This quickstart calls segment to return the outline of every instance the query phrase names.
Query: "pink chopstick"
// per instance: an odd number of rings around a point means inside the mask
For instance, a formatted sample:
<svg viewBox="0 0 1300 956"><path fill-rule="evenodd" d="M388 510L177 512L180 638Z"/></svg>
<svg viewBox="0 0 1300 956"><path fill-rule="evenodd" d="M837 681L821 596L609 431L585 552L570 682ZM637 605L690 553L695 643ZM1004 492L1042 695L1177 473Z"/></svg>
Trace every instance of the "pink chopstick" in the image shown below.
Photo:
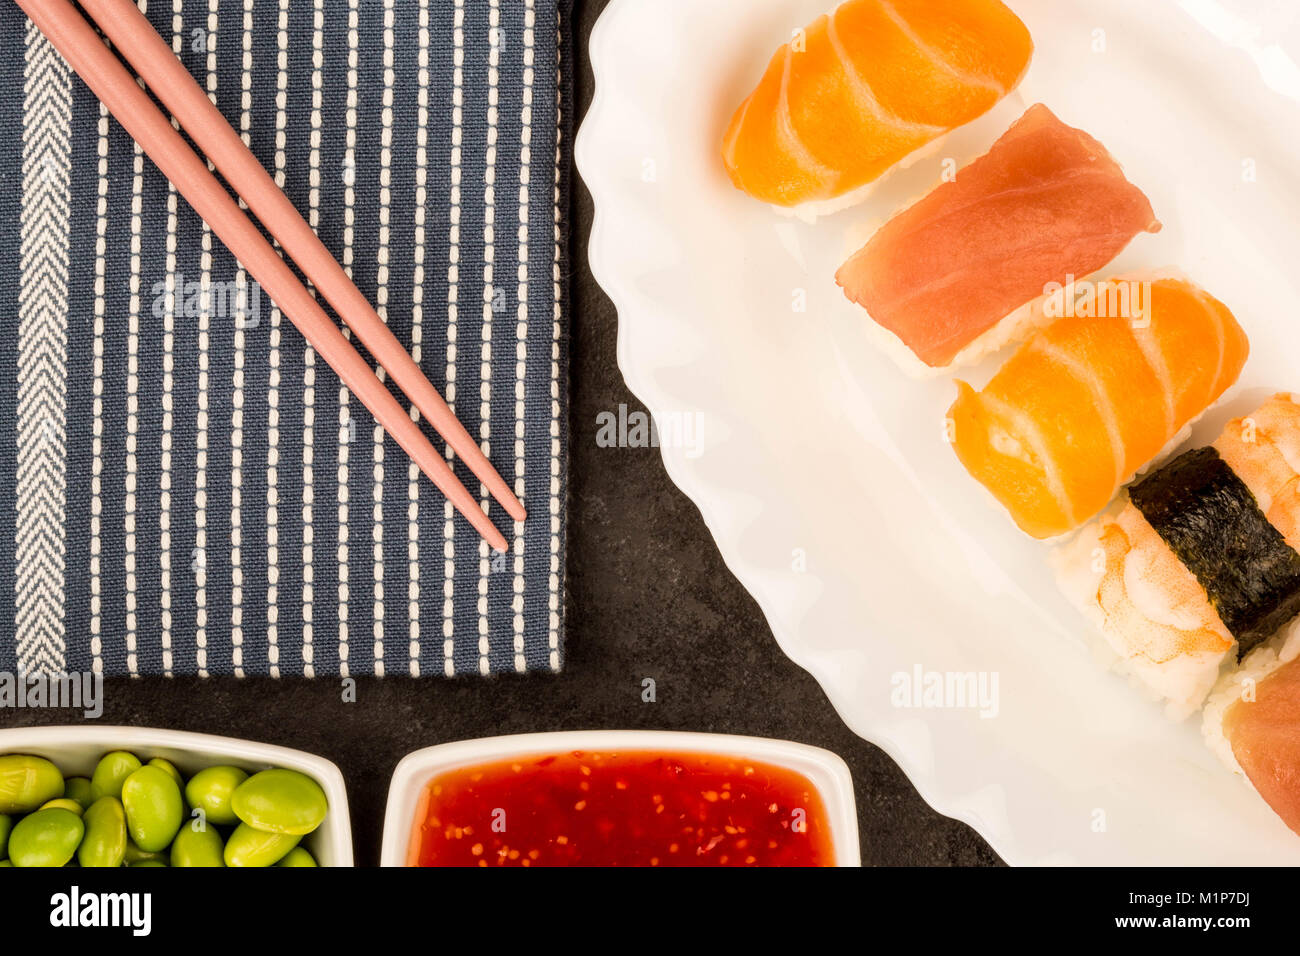
<svg viewBox="0 0 1300 956"><path fill-rule="evenodd" d="M82 0L81 5L245 202L396 383L516 522L525 519L524 508L440 395L332 255L159 34L132 0Z"/></svg>
<svg viewBox="0 0 1300 956"><path fill-rule="evenodd" d="M18 4L75 71L280 308L348 388L357 395L384 428L493 548L507 550L506 539L453 473L447 463L352 345L219 183L80 13L66 0L17 0Z"/></svg>

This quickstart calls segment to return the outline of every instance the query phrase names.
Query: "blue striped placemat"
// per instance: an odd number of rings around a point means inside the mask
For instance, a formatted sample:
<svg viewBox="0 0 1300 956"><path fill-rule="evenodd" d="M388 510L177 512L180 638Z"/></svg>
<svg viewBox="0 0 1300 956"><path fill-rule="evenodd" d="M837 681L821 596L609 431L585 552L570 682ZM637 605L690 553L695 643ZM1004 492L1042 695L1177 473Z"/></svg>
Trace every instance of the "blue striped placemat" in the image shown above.
<svg viewBox="0 0 1300 956"><path fill-rule="evenodd" d="M565 221L569 134L567 3L550 0L149 0L146 12L412 353L526 504L531 518L518 526L491 509L512 544L508 553L492 555L256 286L12 3L0 6L0 41L11 69L0 75L0 309L13 333L0 340L0 672L311 676L368 674L429 675L559 669L562 650L566 441ZM467 487L489 500L465 467L456 465Z"/></svg>

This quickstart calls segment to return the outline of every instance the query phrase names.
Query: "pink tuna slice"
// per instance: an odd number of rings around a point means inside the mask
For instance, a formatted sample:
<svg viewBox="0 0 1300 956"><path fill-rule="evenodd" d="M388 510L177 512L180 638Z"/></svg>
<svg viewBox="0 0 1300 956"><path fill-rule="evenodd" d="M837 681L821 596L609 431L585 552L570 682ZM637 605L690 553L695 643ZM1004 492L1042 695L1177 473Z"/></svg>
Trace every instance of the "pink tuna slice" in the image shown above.
<svg viewBox="0 0 1300 956"><path fill-rule="evenodd" d="M1224 719L1224 733L1240 766L1265 801L1292 830L1300 834L1300 659L1295 659L1279 668L1258 683L1254 701L1240 700L1227 709Z"/></svg>
<svg viewBox="0 0 1300 956"><path fill-rule="evenodd" d="M1046 106L1033 105L984 155L887 223L839 269L836 279L849 298L867 310L873 320L896 334L927 366L941 367L1013 311L1044 294L1050 283L1065 284L1070 276L1082 278L1106 266L1139 232L1158 232L1161 227L1144 193L1125 178L1121 169L1098 140L1061 122Z"/></svg>

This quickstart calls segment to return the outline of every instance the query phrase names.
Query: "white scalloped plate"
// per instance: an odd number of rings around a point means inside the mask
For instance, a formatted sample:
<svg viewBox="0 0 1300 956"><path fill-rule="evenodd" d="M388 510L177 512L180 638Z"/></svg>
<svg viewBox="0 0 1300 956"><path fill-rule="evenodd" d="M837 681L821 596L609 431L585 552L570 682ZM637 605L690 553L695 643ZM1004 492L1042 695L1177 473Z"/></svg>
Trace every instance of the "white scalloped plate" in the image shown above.
<svg viewBox="0 0 1300 956"><path fill-rule="evenodd" d="M1273 390L1300 390L1299 263L1300 33L1296 5L1281 0L1011 1L1036 38L1035 64L1013 98L886 183L867 204L812 225L781 217L732 189L717 158L720 133L775 47L834 0L613 0L590 40L598 93L577 141L577 163L598 207L590 247L592 270L620 311L619 362L629 385L662 423L689 413L699 440L665 444L669 476L698 504L729 566L759 602L784 652L815 675L848 725L892 755L935 809L972 824L1009 863L1166 864L1300 863L1300 841L1201 745L1198 723L1169 724L1156 706L1095 663L1084 639L1086 622L1057 595L1041 545L1021 537L959 466L941 434L952 383L909 381L868 345L859 315L833 286L833 271L872 225L936 183L944 157L963 163L984 150L1029 102L1046 101L1065 121L1098 135L1151 198L1166 230L1133 243L1115 269L1177 264L1232 307L1253 339L1254 354L1241 383L1196 430L1200 443ZM999 678L996 716L965 709L911 709L891 704L894 675L927 672L987 672ZM971 376L981 384L992 364Z"/></svg>

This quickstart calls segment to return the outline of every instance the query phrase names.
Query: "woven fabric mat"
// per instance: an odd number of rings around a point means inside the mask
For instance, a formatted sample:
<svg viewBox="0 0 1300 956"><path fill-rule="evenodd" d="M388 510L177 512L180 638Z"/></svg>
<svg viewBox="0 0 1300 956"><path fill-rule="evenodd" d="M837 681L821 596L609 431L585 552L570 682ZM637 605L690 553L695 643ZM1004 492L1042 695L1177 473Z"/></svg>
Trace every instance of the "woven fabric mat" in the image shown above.
<svg viewBox="0 0 1300 956"><path fill-rule="evenodd" d="M526 504L530 520L515 526L494 504L490 512L511 541L508 553L493 555L349 393L12 3L0 7L0 40L12 69L0 76L0 266L0 308L14 334L0 338L0 671L313 676L361 674L434 675L556 669L561 667L566 475L565 222L569 141L568 4L551 0L288 1L149 0L148 15L412 353ZM460 479L486 500L479 483L456 461Z"/></svg>

